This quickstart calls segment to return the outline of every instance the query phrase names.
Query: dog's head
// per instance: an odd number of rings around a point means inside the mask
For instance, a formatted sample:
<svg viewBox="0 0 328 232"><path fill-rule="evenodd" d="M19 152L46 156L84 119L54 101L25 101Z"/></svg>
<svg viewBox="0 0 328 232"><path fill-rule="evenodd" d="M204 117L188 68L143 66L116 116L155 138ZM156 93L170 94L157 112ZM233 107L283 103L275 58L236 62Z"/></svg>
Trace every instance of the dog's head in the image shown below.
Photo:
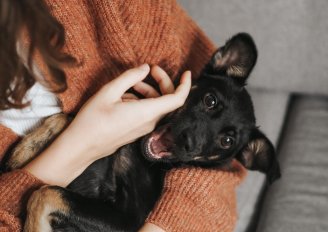
<svg viewBox="0 0 328 232"><path fill-rule="evenodd" d="M153 161L190 163L203 166L225 164L236 158L248 169L261 171L267 174L270 183L281 176L273 145L261 131L257 128L251 98L245 88L246 81L257 60L257 52L256 47L252 39L248 34L240 33L231 38L225 45L217 50L197 81L193 85L189 96L184 106L170 114L161 122L154 132L144 138L143 143L145 157Z"/></svg>

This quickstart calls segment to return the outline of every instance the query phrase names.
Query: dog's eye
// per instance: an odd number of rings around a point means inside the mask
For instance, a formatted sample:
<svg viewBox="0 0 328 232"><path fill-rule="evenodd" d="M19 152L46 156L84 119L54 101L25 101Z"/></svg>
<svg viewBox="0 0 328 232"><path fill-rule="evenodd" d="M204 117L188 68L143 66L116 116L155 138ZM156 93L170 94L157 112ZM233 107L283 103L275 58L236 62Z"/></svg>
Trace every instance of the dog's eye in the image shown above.
<svg viewBox="0 0 328 232"><path fill-rule="evenodd" d="M234 143L234 138L230 136L222 136L220 139L220 147L223 149L229 149Z"/></svg>
<svg viewBox="0 0 328 232"><path fill-rule="evenodd" d="M204 96L203 101L207 108L208 107L210 109L214 108L217 105L218 101L216 96L210 93L208 93Z"/></svg>

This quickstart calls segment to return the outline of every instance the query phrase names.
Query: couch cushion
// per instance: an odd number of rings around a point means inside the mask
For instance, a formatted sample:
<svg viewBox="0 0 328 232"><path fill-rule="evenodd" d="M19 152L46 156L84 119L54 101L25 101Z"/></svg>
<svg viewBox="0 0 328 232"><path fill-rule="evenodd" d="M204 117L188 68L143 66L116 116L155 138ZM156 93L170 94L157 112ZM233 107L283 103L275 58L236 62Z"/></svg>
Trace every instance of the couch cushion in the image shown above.
<svg viewBox="0 0 328 232"><path fill-rule="evenodd" d="M299 96L292 101L291 109L286 126L279 154L279 159L281 163L282 173L282 179L272 185L267 194L264 201L263 209L261 210L260 223L257 231L262 232L319 232L328 231L328 145L327 141L328 137L328 98L322 97L304 97Z"/></svg>
<svg viewBox="0 0 328 232"><path fill-rule="evenodd" d="M285 93L251 89L250 91L254 104L255 112L257 120L257 124L274 144L278 141L278 137L283 123L287 106L289 95ZM262 191L263 186L265 182L265 177L262 173L249 171L245 181L241 184L237 190L238 221L235 232L245 232L247 227L250 225L252 218L257 209L257 201Z"/></svg>
<svg viewBox="0 0 328 232"><path fill-rule="evenodd" d="M194 0L178 0L187 11L216 44L222 46L226 40L234 34L243 31L248 32L253 36L258 47L259 53L258 63L253 73L254 79L250 83L251 86L290 91L327 94L328 86L328 79L326 75L328 71L327 59L328 55L328 22L327 18L328 6L328 0L322 0L311 1L307 0L276 0L272 1L268 0L264 1L252 0L208 0L204 1Z"/></svg>

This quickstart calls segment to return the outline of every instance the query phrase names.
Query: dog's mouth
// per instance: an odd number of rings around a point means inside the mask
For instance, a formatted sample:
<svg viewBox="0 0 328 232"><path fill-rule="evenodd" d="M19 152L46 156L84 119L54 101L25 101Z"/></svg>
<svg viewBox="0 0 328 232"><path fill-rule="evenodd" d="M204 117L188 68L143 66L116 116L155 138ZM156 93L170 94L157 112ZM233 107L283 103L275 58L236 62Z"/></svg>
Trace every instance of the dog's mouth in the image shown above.
<svg viewBox="0 0 328 232"><path fill-rule="evenodd" d="M154 131L148 136L144 139L143 146L144 144L144 153L146 157L151 159L152 160L157 160L168 159L172 158L173 154L172 149L173 151L173 144L174 146L173 138L169 124L166 124Z"/></svg>

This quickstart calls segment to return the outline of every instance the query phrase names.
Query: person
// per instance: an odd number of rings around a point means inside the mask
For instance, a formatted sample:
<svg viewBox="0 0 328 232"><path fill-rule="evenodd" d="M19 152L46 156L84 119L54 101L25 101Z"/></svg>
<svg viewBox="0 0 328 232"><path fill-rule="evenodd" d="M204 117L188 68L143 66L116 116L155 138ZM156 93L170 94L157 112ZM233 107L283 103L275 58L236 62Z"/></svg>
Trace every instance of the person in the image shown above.
<svg viewBox="0 0 328 232"><path fill-rule="evenodd" d="M120 147L135 140L153 130L157 122L166 114L182 106L188 94L191 84L191 72L195 78L209 59L215 48L210 41L174 0L112 1L98 0L91 1L31 0L27 1L15 0L1 0L0 5L0 146L0 161L15 143L23 136L38 125L46 117L59 112L76 115L73 121L55 141L35 159L21 169L0 174L0 231L22 231L27 199L34 190L45 184L56 185L65 187L95 160L111 154ZM166 175L162 196L147 219L142 231L232 231L236 220L236 208L235 189L245 175L245 171L239 163L234 161L229 171L217 169L204 169L193 167L174 169ZM145 82L150 74L159 86L161 93ZM140 99L126 91L131 88L144 95L146 99ZM171 81L181 77L180 85L175 89Z"/></svg>

